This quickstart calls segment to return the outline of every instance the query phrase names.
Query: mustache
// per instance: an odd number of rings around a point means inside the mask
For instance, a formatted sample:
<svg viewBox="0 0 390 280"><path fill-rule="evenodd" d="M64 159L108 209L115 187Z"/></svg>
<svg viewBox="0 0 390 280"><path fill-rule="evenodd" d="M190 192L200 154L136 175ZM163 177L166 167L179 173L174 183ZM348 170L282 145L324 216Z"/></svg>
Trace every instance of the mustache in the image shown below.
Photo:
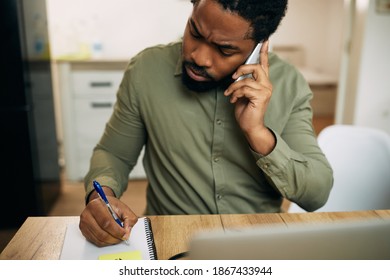
<svg viewBox="0 0 390 280"><path fill-rule="evenodd" d="M207 70L203 67L196 64L192 62L186 61L183 62L184 66L191 68L191 70L197 74L198 75L211 79L213 79L213 77L212 76L208 74Z"/></svg>

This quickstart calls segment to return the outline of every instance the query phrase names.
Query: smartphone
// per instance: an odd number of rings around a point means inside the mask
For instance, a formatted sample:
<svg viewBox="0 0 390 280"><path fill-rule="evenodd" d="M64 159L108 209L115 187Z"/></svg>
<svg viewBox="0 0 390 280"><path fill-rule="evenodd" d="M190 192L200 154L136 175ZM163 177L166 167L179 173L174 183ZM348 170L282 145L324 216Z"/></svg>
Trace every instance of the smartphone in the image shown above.
<svg viewBox="0 0 390 280"><path fill-rule="evenodd" d="M260 51L262 44L263 43L258 43L246 61L245 64L258 64L260 61ZM245 78L252 78L252 74L245 74L236 79L236 81L239 81Z"/></svg>

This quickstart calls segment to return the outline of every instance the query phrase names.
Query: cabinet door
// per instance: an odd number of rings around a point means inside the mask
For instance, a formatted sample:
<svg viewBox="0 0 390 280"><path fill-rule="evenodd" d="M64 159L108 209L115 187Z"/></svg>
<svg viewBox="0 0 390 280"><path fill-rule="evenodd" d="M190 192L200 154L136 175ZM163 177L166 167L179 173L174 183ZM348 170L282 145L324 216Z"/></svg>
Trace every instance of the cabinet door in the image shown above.
<svg viewBox="0 0 390 280"><path fill-rule="evenodd" d="M123 73L119 71L77 71L72 71L72 79L73 93L76 97L91 96L99 96L114 95L118 89L123 75Z"/></svg>
<svg viewBox="0 0 390 280"><path fill-rule="evenodd" d="M112 112L115 100L114 95L110 97L101 98L95 98L94 100L86 99L78 99L74 100L74 112L76 121L74 125L74 129L75 135L74 140L76 149L75 149L77 160L79 176L83 177L87 173L89 166L89 162L93 149L100 139L104 131L106 123L109 119Z"/></svg>
<svg viewBox="0 0 390 280"><path fill-rule="evenodd" d="M59 84L62 107L62 113L64 132L64 147L65 163L67 178L75 181L82 180L88 171L91 157L94 148L100 139L104 132L105 126L111 116L116 99L116 94L123 76L123 65L114 68L111 64L106 66L101 64L97 65L90 63L83 64L77 63L74 65L67 63L58 66L59 76ZM130 178L146 178L142 164L143 150L140 159L130 175Z"/></svg>
<svg viewBox="0 0 390 280"><path fill-rule="evenodd" d="M337 85L310 85L313 92L313 100L312 98L311 103L313 110L313 114L316 116L323 116L334 117L335 113L336 105Z"/></svg>

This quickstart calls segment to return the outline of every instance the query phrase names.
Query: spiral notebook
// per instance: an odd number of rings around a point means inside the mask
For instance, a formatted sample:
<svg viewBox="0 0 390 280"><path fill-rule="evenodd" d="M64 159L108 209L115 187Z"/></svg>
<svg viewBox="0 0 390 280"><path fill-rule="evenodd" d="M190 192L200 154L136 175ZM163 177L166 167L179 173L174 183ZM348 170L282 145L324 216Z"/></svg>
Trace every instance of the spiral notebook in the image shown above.
<svg viewBox="0 0 390 280"><path fill-rule="evenodd" d="M60 257L61 260L157 260L157 256L150 219L147 217L141 217L133 227L127 245L124 241L118 244L104 247L98 247L86 240L82 234L77 223L68 225L67 228L65 238Z"/></svg>

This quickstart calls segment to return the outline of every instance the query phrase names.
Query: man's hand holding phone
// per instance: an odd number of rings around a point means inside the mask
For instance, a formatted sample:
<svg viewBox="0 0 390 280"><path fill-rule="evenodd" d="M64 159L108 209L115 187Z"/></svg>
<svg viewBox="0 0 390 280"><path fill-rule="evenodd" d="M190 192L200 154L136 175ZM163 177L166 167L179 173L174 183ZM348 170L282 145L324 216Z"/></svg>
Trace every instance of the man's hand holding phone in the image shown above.
<svg viewBox="0 0 390 280"><path fill-rule="evenodd" d="M237 121L245 135L252 149L259 154L266 155L272 151L276 143L275 137L271 131L264 125L264 116L272 94L272 84L269 78L269 72L268 53L269 43L267 39L261 46L259 53L259 63L248 63L254 52L247 60L248 64L244 64L239 67L232 77L236 82L232 83L225 92L225 96L229 96L231 103L235 104L235 116ZM249 77L243 75L251 75Z"/></svg>

